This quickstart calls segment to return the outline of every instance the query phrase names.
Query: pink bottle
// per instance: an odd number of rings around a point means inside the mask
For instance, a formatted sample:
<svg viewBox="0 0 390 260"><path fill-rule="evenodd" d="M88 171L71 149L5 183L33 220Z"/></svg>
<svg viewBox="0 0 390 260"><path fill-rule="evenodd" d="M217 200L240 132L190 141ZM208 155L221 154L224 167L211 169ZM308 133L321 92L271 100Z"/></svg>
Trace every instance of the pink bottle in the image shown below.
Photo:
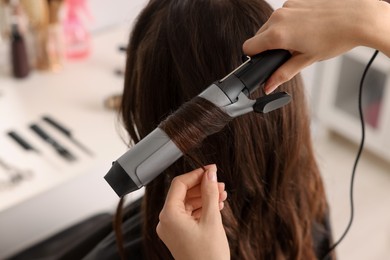
<svg viewBox="0 0 390 260"><path fill-rule="evenodd" d="M86 0L66 0L67 8L63 23L64 29L65 52L65 56L70 59L84 58L88 56L90 52L91 47L90 42L90 35L82 22L80 18L81 11L90 16L86 4Z"/></svg>

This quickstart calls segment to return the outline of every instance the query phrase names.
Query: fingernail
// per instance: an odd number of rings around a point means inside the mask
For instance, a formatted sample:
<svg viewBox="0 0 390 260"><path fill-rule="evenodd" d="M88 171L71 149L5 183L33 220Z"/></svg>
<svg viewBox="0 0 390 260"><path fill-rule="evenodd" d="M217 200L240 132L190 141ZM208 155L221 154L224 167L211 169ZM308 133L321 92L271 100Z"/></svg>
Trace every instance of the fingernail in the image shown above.
<svg viewBox="0 0 390 260"><path fill-rule="evenodd" d="M266 95L268 95L272 93L277 87L277 85L270 85L266 86L264 90Z"/></svg>
<svg viewBox="0 0 390 260"><path fill-rule="evenodd" d="M216 171L213 169L209 169L207 172L207 176L209 180L213 182L217 182L217 178Z"/></svg>

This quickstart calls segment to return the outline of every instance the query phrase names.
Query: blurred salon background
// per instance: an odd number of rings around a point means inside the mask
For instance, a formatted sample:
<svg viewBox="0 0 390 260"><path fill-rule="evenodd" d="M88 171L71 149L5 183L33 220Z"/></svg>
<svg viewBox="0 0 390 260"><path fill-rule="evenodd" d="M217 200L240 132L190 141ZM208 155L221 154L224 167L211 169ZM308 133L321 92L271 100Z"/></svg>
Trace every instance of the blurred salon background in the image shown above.
<svg viewBox="0 0 390 260"><path fill-rule="evenodd" d="M22 259L49 239L58 239L58 255L63 254L64 232L76 224L90 222L97 233L104 232L105 226L100 224L111 218L119 199L103 178L112 162L127 150L125 132L121 126L116 112L120 102L123 80L126 46L133 21L148 0L0 0L0 259ZM315 64L302 71L312 112L312 127L315 148L325 183L331 209L331 217L335 241L340 237L348 223L350 215L350 183L353 165L361 138L361 129L358 112L358 86L365 66L374 51L366 48L357 48L344 55L331 60ZM390 60L380 53L368 74L363 92L363 111L367 128L366 145L357 169L354 189L355 215L351 230L337 249L338 259L387 259L390 254L390 153L390 98L389 94ZM94 241L67 241L65 250L75 250L80 244ZM143 195L141 190L128 196L127 203ZM267 0L275 8L281 7L284 1Z"/></svg>

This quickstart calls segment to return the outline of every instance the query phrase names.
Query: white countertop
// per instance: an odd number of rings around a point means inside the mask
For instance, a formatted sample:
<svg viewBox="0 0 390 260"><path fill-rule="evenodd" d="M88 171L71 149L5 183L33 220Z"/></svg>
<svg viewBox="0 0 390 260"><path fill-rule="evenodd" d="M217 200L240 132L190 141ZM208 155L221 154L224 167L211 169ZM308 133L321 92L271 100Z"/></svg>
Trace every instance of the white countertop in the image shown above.
<svg viewBox="0 0 390 260"><path fill-rule="evenodd" d="M103 103L106 97L122 92L123 78L115 75L114 70L124 66L125 55L118 52L118 46L127 43L130 26L126 25L95 34L93 38L91 56L87 59L75 61L65 61L63 69L59 73L32 71L27 79L16 80L4 75L0 75L0 160L23 171L29 170L32 175L14 186L0 189L0 260L19 251L91 215L104 211L113 211L119 199L103 178L112 162L128 149L121 137L127 139L115 112L105 109ZM78 159L74 162L68 162L56 154L52 147L38 138L29 128L30 123L37 123L71 151ZM95 152L93 157L86 154L61 134L41 119L45 115L51 116L72 130L73 137ZM19 133L40 151L41 156L24 150L5 134L13 129ZM0 167L0 181L5 179L5 172ZM142 191L130 196L138 197Z"/></svg>

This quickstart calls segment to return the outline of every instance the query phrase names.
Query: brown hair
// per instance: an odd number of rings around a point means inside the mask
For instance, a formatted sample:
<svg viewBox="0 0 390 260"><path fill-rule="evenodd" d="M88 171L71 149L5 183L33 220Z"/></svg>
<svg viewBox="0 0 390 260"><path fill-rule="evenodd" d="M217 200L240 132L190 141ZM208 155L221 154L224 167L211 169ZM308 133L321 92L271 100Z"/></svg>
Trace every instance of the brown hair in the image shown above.
<svg viewBox="0 0 390 260"><path fill-rule="evenodd" d="M232 120L218 133L205 135L203 141L189 151L192 159L181 158L147 186L143 200L143 242L147 259L171 259L171 254L154 231L172 178L194 169L193 160L205 164L216 163L219 181L224 182L229 196L222 213L223 221L228 237L232 259L314 259L316 255L312 235L314 223L323 223L327 206L322 182L312 149L309 117L300 77L296 77L279 88L290 93L294 99L290 104L266 115L250 113ZM214 81L226 75L241 63L241 46L268 18L273 11L264 0L151 0L140 14L131 35L127 55L125 83L121 111L124 124L132 140L137 142L149 133L182 104L197 95ZM183 139L177 143L186 147L195 146L186 144ZM181 115L196 120L186 112ZM259 89L253 96L261 94Z"/></svg>
<svg viewBox="0 0 390 260"><path fill-rule="evenodd" d="M232 118L215 105L209 101L200 97L196 97L181 106L180 109L163 121L159 126L172 140L183 153L188 155L192 149L196 148L204 139L213 134L220 132Z"/></svg>

